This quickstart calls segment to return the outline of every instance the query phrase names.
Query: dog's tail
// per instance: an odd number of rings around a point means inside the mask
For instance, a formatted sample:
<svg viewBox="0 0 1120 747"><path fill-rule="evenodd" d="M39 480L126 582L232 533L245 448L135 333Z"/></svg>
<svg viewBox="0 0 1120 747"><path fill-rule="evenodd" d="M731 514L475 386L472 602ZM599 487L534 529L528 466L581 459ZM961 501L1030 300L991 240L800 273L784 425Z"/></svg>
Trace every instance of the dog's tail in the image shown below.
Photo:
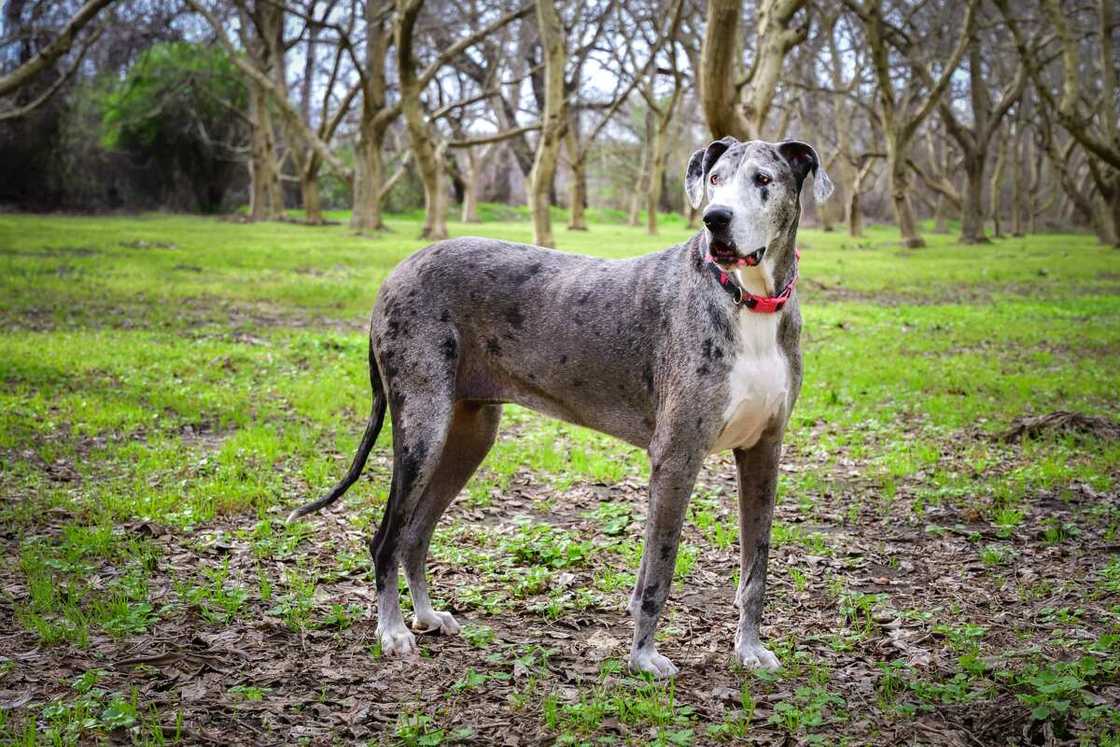
<svg viewBox="0 0 1120 747"><path fill-rule="evenodd" d="M369 350L369 372L373 398L371 411L365 431L349 470L345 476L328 494L317 500L299 507L290 513L286 520L289 524L302 517L319 510L333 503L344 494L359 477L382 427L387 405L387 399L374 354L373 341L371 336Z"/></svg>

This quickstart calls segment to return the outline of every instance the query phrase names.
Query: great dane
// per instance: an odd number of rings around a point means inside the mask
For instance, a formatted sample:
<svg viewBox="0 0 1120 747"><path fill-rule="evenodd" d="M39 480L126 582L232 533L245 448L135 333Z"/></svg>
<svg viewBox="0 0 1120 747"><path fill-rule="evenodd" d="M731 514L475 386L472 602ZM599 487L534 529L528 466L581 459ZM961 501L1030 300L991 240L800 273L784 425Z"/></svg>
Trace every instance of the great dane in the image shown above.
<svg viewBox="0 0 1120 747"><path fill-rule="evenodd" d="M746 667L777 669L779 662L760 640L759 630L782 437L802 381L796 238L803 181L812 176L817 200L826 199L832 186L813 147L801 142L743 142L724 137L691 154L685 177L685 192L694 208L709 198L703 229L684 244L633 259L603 260L484 238L459 238L433 244L400 263L380 288L371 318L369 364L374 405L349 473L328 495L291 513L290 521L334 502L359 476L389 408L393 427L393 474L387 506L371 546L378 592L378 633L384 655L414 657L419 651L399 607L398 566L403 563L414 609L413 630L455 633L460 628L451 614L433 609L426 586L426 559L434 526L493 445L503 403L514 403L611 435L647 450L651 464L650 495L642 558L628 608L636 624L628 663L632 670L670 678L679 670L654 647L654 632L669 593L686 506L702 463L707 454L732 449L738 469L741 574L735 600L741 612L735 639L735 658Z"/></svg>

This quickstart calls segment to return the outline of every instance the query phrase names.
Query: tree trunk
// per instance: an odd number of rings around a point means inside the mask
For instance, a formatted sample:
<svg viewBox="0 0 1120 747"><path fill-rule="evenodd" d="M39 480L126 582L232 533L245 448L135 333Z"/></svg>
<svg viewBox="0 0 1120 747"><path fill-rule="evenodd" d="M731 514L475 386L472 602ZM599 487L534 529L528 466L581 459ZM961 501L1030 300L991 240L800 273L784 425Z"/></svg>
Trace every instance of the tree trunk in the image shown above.
<svg viewBox="0 0 1120 747"><path fill-rule="evenodd" d="M627 220L627 226L636 227L640 225L642 200L642 196L646 189L644 181L646 177L646 160L643 156L642 165L642 174L639 178L639 182L635 187L635 191L631 194Z"/></svg>
<svg viewBox="0 0 1120 747"><path fill-rule="evenodd" d="M447 222L449 203L446 175L441 150L426 131L425 136L429 138L429 152L422 156L423 148L414 148L425 193L425 219L420 238L436 241L449 238ZM424 125L425 132L428 126Z"/></svg>
<svg viewBox="0 0 1120 747"><path fill-rule="evenodd" d="M564 28L553 0L537 0L537 15L545 65L545 104L543 109L541 133L529 180L529 203L533 224L533 240L536 245L554 247L550 211L550 196L559 153L567 123L567 115L564 82L566 53Z"/></svg>
<svg viewBox="0 0 1120 747"><path fill-rule="evenodd" d="M982 203L984 180L984 154L966 153L962 155L965 174L965 184L961 204L961 233L959 241L963 244L989 243L984 233L984 213Z"/></svg>
<svg viewBox="0 0 1120 747"><path fill-rule="evenodd" d="M275 155L275 136L266 93L258 87L250 84L250 106L249 115L251 124L250 143L250 219L254 221L273 220L281 216L283 203L281 198L279 172Z"/></svg>
<svg viewBox="0 0 1120 747"><path fill-rule="evenodd" d="M570 219L567 228L571 230L588 231L585 212L587 201L586 153L583 153L579 143L579 139L575 125L577 123L571 122L565 137L565 146L569 161L571 172L571 180L569 197L570 207Z"/></svg>
<svg viewBox="0 0 1120 747"><path fill-rule="evenodd" d="M1118 234L1114 226L1114 217L1116 213L1114 206L1110 205L1108 201L1099 195L1094 195L1091 201L1093 211L1091 217L1091 224L1099 242L1106 245L1116 245L1118 240Z"/></svg>
<svg viewBox="0 0 1120 747"><path fill-rule="evenodd" d="M1109 198L1111 223L1112 227L1112 239L1111 244L1120 249L1120 183L1117 187Z"/></svg>
<svg viewBox="0 0 1120 747"><path fill-rule="evenodd" d="M739 29L742 10L741 5L737 0L708 0L704 38L701 53L701 68L699 78L700 96L705 118L713 138L717 139L729 135L745 141L750 137L749 124L743 115L735 84L740 75L742 48Z"/></svg>
<svg viewBox="0 0 1120 747"><path fill-rule="evenodd" d="M1011 165L1012 171L1012 235L1016 237L1024 237L1024 214L1026 209L1024 204L1025 198L1023 186L1023 168L1022 159L1024 155L1021 132L1018 132L1019 138L1016 142L1016 153Z"/></svg>
<svg viewBox="0 0 1120 747"><path fill-rule="evenodd" d="M920 248L926 246L926 242L921 238L918 228L917 220L908 193L909 187L905 162L891 157L892 151L888 149L888 157L891 161L890 185L892 204L900 232L903 245L909 248Z"/></svg>
<svg viewBox="0 0 1120 747"><path fill-rule="evenodd" d="M849 230L849 236L853 238L861 238L863 234L862 216L860 203L862 198L858 187L850 191L847 212L847 219Z"/></svg>
<svg viewBox="0 0 1120 747"><path fill-rule="evenodd" d="M649 161L649 170L646 194L647 218L647 233L652 236L657 234L657 218L668 154L669 125L677 96L675 91L673 98L666 106L667 110L659 120L655 132L652 152Z"/></svg>
<svg viewBox="0 0 1120 747"><path fill-rule="evenodd" d="M647 225L647 234L653 236L657 235L657 215L659 206L662 184L662 177L665 165L665 156L662 150L661 144L655 144L651 164L646 193Z"/></svg>
<svg viewBox="0 0 1120 747"><path fill-rule="evenodd" d="M305 173L301 173L300 183L302 200L306 222L310 225L322 225L324 221L321 209L321 202L317 176Z"/></svg>
<svg viewBox="0 0 1120 747"><path fill-rule="evenodd" d="M806 4L805 0L758 0L755 17L755 57L744 85L738 82L743 78L741 62L743 54L740 27L742 4L733 0L708 0L706 17L707 21L701 53L701 67L699 76L701 101L706 121L714 139L730 135L742 140L760 136L772 104L786 54L807 36L808 24L791 29L792 18ZM739 90L745 89L745 101L740 101Z"/></svg>
<svg viewBox="0 0 1120 747"><path fill-rule="evenodd" d="M944 234L948 233L946 202L944 194L937 193L934 211L934 223L933 234Z"/></svg>
<svg viewBox="0 0 1120 747"><path fill-rule="evenodd" d="M1000 224L1002 205L1001 191L1003 174L1006 164L1007 156L1006 139L1000 139L1000 143L995 164L990 183L990 208L993 225L993 238L1002 238L1001 222Z"/></svg>
<svg viewBox="0 0 1120 747"><path fill-rule="evenodd" d="M357 147L355 166L355 182L353 198L353 206L350 227L358 231L379 231L385 229L382 214L382 189L385 177L382 151L385 129L375 126L364 118Z"/></svg>
<svg viewBox="0 0 1120 747"><path fill-rule="evenodd" d="M464 182L464 190L461 215L461 221L465 223L480 223L478 212L478 195L480 175L480 159L473 148L465 148L466 167L463 174Z"/></svg>
<svg viewBox="0 0 1120 747"><path fill-rule="evenodd" d="M425 220L420 237L434 241L448 238L447 219L448 203L442 155L428 123L420 100L421 88L416 72L413 54L413 32L422 4L419 0L399 0L398 5L398 21L395 28L401 108L407 127L412 151L424 189L425 199Z"/></svg>
<svg viewBox="0 0 1120 747"><path fill-rule="evenodd" d="M646 181L649 176L652 158L653 140L652 113L647 110L645 134L641 147L641 155L638 173L638 179L634 191L631 195L627 223L630 226L636 227L640 225L640 214L644 195L648 192L649 186Z"/></svg>

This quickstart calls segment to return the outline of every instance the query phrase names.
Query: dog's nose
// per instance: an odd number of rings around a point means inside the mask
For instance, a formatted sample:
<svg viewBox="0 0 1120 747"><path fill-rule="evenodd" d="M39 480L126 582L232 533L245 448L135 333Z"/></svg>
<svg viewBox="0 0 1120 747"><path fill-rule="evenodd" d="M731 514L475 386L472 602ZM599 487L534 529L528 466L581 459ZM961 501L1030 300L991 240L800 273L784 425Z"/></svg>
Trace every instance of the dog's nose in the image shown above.
<svg viewBox="0 0 1120 747"><path fill-rule="evenodd" d="M712 206L703 214L703 221L709 230L714 231L725 229L729 226L732 218L732 211L728 208L717 206Z"/></svg>

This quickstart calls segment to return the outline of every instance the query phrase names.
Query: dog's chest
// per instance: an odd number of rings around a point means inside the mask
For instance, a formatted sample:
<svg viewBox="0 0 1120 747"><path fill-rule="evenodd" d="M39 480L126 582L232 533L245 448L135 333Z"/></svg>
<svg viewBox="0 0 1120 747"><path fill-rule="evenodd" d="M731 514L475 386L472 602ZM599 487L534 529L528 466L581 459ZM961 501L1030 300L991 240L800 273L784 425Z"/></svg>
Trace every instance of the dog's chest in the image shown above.
<svg viewBox="0 0 1120 747"><path fill-rule="evenodd" d="M748 448L756 443L768 423L786 406L789 387L789 375L787 361L776 340L780 314L757 314L741 310L738 315L738 342L727 382L728 397L722 413L723 425L712 452L734 448Z"/></svg>

